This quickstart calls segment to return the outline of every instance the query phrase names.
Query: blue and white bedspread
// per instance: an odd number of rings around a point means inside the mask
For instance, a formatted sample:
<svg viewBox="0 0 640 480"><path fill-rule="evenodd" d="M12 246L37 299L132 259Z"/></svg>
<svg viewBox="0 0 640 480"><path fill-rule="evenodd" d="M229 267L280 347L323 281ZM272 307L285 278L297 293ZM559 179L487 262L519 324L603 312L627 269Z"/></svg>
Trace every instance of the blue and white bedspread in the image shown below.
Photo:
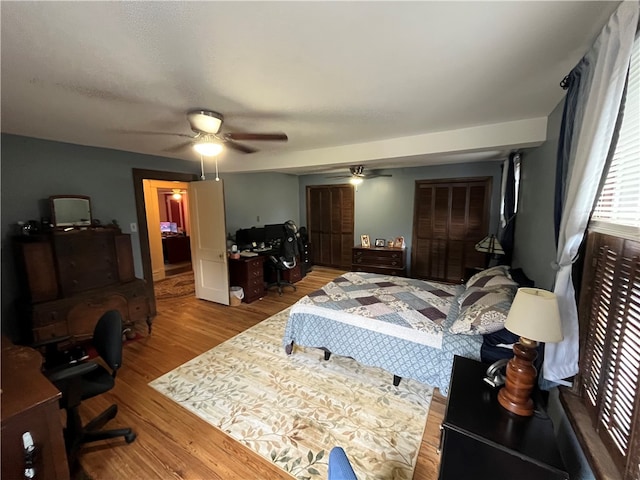
<svg viewBox="0 0 640 480"><path fill-rule="evenodd" d="M325 348L334 354L351 357L363 364L380 367L399 377L414 379L439 388L443 394L447 395L454 354L480 360L481 335L456 335L449 332L449 327L457 317L459 309L457 298L464 290L463 286L369 273L349 272L335 279L320 289L304 297L292 306L283 339L285 350L291 354L291 343L306 347Z"/></svg>

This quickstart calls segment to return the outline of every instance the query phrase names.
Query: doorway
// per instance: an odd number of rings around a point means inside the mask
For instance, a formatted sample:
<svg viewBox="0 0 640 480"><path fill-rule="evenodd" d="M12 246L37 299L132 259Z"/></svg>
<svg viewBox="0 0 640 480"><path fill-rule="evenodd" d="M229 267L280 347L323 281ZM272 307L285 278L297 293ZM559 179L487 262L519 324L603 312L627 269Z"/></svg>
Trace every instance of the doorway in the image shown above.
<svg viewBox="0 0 640 480"><path fill-rule="evenodd" d="M170 276L186 272L191 270L191 261L190 238L191 228L189 220L188 182L167 181L143 179L146 210L146 220L149 231L149 240L153 280L158 281Z"/></svg>
<svg viewBox="0 0 640 480"><path fill-rule="evenodd" d="M187 184L198 179L196 174L138 169L132 169L134 186L134 190L140 245L141 259L143 270L143 277L146 282L147 293L150 300L151 314L156 315L157 311L153 284L154 280L151 250L150 242L159 240L160 244L155 247L162 252L159 218L157 227L158 235L150 235L147 219L147 203L145 199L145 180L149 180L167 182L183 182ZM149 202L153 202L153 196L150 196ZM158 219L160 215L158 210ZM160 198L156 195L156 199ZM153 210L152 206L149 210Z"/></svg>

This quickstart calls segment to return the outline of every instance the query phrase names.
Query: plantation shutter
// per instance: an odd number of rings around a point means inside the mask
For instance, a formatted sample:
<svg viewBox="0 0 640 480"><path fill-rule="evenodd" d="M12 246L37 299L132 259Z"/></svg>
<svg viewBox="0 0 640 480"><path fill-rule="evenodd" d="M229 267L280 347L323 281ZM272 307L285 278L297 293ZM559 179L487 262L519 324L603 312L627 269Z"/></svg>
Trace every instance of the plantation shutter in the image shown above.
<svg viewBox="0 0 640 480"><path fill-rule="evenodd" d="M589 312L589 327L583 357L582 390L595 427L625 479L636 479L640 477L640 354L640 243L592 232L595 237L595 247L592 251L595 255L591 262L595 267Z"/></svg>

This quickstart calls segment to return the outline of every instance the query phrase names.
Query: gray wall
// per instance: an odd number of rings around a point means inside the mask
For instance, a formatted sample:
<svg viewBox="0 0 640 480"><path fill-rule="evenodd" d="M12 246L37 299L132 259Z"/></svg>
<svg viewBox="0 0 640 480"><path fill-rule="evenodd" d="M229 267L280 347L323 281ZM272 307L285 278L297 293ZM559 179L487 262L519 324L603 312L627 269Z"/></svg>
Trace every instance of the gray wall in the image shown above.
<svg viewBox="0 0 640 480"><path fill-rule="evenodd" d="M225 207L227 232L235 235L236 230L242 228L261 227L267 224L283 223L288 220L292 220L300 226L298 196L298 177L294 175L271 173L248 173L246 174L220 174L224 181L225 199Z"/></svg>
<svg viewBox="0 0 640 480"><path fill-rule="evenodd" d="M554 217L555 175L557 152L564 99L556 107L548 118L547 141L540 147L523 152L521 168L521 180L518 211L516 221L514 254L512 266L521 267L527 276L535 281L536 287L552 290L554 284L555 272L550 265L555 259L556 250L554 232Z"/></svg>
<svg viewBox="0 0 640 480"><path fill-rule="evenodd" d="M489 232L496 232L499 218L501 169L501 162L485 162L383 170L378 173L390 173L393 177L379 177L365 180L358 187L355 197L355 243L360 244L360 235L368 234L372 242L377 238L391 239L403 235L407 244L407 255L410 259L414 209L415 181L421 180L469 177L493 177L492 188L491 213ZM301 225L306 225L306 187L310 185L323 185L348 183L348 179L329 178L323 175L300 176L300 211Z"/></svg>

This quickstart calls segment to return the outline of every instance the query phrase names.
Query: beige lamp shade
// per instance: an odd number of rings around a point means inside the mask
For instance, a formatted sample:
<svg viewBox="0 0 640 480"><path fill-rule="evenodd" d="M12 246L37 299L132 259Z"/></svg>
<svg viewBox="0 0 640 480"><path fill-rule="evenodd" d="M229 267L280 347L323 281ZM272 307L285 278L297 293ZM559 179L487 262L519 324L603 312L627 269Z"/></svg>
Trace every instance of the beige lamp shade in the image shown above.
<svg viewBox="0 0 640 480"><path fill-rule="evenodd" d="M533 288L519 288L514 299L505 324L505 328L515 334L528 339L540 342L560 342L563 338L561 321L556 294L545 290Z"/></svg>

